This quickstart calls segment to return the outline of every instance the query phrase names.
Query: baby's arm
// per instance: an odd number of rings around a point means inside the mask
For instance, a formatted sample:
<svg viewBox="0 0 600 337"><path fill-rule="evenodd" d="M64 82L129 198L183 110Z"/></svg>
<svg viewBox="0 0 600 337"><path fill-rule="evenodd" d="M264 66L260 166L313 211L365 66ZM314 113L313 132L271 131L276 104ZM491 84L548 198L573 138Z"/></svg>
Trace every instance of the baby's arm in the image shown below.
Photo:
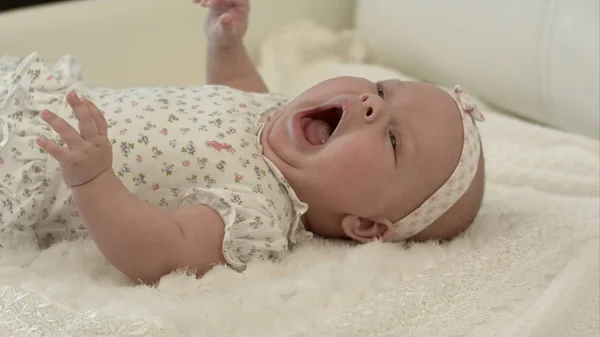
<svg viewBox="0 0 600 337"><path fill-rule="evenodd" d="M208 84L225 85L237 89L249 92L262 93L268 93L268 90L262 78L259 74L251 60L244 46L240 46L227 49L209 46L207 54L207 67L206 71Z"/></svg>
<svg viewBox="0 0 600 337"><path fill-rule="evenodd" d="M100 250L113 265L131 279L149 283L157 280L162 276L177 269L189 267L201 275L217 264L225 262L221 248L224 235L224 223L216 212L206 206L190 206L169 214L158 207L144 202L130 193L115 174L112 168L112 146L107 136L107 123L100 111L89 101L79 99L73 92L66 97L79 122L79 132L61 118L48 111L42 111L41 116L58 134L68 147L63 147L50 140L42 137L38 139L38 145L46 151L59 162L63 179L67 185L71 187L74 201L92 237Z"/></svg>
<svg viewBox="0 0 600 337"><path fill-rule="evenodd" d="M264 82L250 58L243 42L243 38L248 27L249 0L193 0L210 9L205 24L205 32L208 40L206 72L208 84L216 84L229 86L241 90L252 92L266 93L268 90Z"/></svg>
<svg viewBox="0 0 600 337"><path fill-rule="evenodd" d="M118 269L131 279L149 283L156 281L162 276L178 269L187 267L194 270L198 275L202 275L216 264L225 263L222 251L222 243L224 235L224 224L217 212L207 207L200 205L183 208L169 214L158 207L147 203L137 198L128 191L110 168L92 181L72 189L74 201L93 239L104 256Z"/></svg>

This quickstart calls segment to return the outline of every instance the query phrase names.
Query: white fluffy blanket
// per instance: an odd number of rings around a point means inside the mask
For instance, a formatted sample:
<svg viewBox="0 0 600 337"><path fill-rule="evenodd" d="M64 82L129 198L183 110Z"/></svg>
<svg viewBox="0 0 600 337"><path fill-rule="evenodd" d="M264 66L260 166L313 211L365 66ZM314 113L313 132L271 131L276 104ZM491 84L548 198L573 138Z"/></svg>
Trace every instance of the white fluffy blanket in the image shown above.
<svg viewBox="0 0 600 337"><path fill-rule="evenodd" d="M157 287L130 286L122 276L105 261L91 242L64 242L42 252L30 247L0 251L0 336L321 336L593 336L598 334L599 226L599 142L532 125L493 113L484 106L488 120L481 127L487 161L487 190L484 207L472 228L452 242L441 246L432 243L409 246L377 243L355 246L317 240L301 247L280 264L254 261L242 275L223 267L217 267L200 280L183 274L165 276ZM270 40L263 51L265 71L293 76L300 66L326 59L333 63L361 57L360 45L347 34L341 36L311 27L297 26ZM319 42L332 48L314 48ZM275 50L288 50L286 54L276 54ZM339 46L343 38L351 44ZM265 73L268 80L275 75Z"/></svg>

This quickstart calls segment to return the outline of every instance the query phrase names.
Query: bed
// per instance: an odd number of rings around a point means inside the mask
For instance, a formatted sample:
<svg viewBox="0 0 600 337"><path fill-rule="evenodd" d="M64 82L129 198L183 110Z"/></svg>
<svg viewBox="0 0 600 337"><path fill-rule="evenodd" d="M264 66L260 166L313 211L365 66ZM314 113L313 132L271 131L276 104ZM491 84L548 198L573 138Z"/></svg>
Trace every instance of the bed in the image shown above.
<svg viewBox="0 0 600 337"><path fill-rule="evenodd" d="M357 246L348 243L317 240L305 243L279 264L255 261L241 274L224 267L216 267L200 280L180 273L164 277L156 287L133 286L104 260L91 241L63 242L41 252L32 246L0 251L0 336L507 336L597 336L600 328L599 317L600 146L598 140L598 1L552 1L496 3L428 1L428 8L421 2L373 0L355 1L337 0L300 2L264 0L254 2L253 23L247 42L270 89L292 96L321 79L341 75L355 75L377 80L393 77L426 80L446 86L459 82L474 94L487 119L481 129L487 165L487 187L483 209L470 229L452 242L405 245L377 243ZM118 88L146 85L202 85L203 72L202 11L185 2L127 0L89 0L0 15L0 54L24 56L34 50L50 60L70 53L82 61L86 82Z"/></svg>

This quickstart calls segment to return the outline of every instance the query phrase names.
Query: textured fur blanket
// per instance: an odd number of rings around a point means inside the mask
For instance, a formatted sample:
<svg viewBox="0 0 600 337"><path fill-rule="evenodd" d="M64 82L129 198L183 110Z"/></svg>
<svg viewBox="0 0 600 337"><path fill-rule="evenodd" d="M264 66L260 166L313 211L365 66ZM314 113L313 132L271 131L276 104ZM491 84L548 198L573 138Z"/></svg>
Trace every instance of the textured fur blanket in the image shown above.
<svg viewBox="0 0 600 337"><path fill-rule="evenodd" d="M599 235L599 142L548 129L494 113L489 107L481 106L488 119L481 127L487 162L487 189L484 206L474 225L464 234L448 244L423 243L411 246L377 243L358 246L318 240L305 244L280 263L255 262L242 274L218 266L201 279L183 275L167 275L156 287L130 286L122 276L104 260L92 242L63 242L43 251L28 246L17 250L0 250L0 336L336 336L579 336L598 335ZM319 59L318 50L311 50L311 59L281 60L288 55L300 55L312 43L339 43L334 33L299 26L285 32L287 39L273 39L263 52L266 70L289 74ZM322 58L334 62L343 61L348 51L338 45L333 48L321 48ZM296 53L276 54L276 50L291 50ZM357 48L353 41L347 48ZM339 52L340 59L331 60ZM314 40L306 42L311 33Z"/></svg>

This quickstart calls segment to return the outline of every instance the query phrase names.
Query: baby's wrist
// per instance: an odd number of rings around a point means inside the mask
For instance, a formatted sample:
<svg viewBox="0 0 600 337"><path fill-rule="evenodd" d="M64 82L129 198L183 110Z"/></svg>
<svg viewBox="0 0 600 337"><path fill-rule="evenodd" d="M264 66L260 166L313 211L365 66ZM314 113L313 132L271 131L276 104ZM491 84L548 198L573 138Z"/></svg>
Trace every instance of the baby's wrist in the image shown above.
<svg viewBox="0 0 600 337"><path fill-rule="evenodd" d="M107 176L116 176L111 166L105 170L99 173L99 174L85 182L80 184L75 185L71 185L69 186L71 190L87 186L99 180L103 180L107 179Z"/></svg>
<svg viewBox="0 0 600 337"><path fill-rule="evenodd" d="M228 53L237 52L244 49L244 45L243 40L231 43L224 43L217 40L209 39L208 41L208 45L209 51L221 53Z"/></svg>

